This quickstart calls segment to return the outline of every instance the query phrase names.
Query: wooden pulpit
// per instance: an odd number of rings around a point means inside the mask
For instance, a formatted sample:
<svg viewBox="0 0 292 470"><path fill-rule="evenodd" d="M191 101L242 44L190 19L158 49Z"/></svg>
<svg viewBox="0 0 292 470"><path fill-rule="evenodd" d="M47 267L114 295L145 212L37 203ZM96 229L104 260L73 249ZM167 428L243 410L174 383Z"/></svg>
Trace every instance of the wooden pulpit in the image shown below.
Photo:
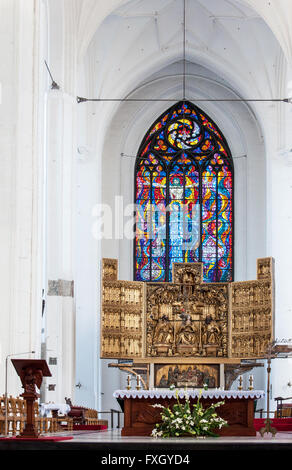
<svg viewBox="0 0 292 470"><path fill-rule="evenodd" d="M37 438L39 435L38 431L35 426L35 421L34 404L35 400L39 398L39 394L37 392L36 387L40 388L43 377L51 376L51 373L45 360L35 359L11 359L12 362L21 380L24 393L21 395L26 402L27 408L27 414L26 425L22 433L16 437L23 438Z"/></svg>

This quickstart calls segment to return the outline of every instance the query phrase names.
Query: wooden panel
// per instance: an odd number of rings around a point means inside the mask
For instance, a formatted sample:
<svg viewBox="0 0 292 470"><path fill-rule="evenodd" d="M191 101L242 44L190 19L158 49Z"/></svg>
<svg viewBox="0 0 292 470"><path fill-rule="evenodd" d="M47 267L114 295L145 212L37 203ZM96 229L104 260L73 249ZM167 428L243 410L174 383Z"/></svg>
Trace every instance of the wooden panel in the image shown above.
<svg viewBox="0 0 292 470"><path fill-rule="evenodd" d="M268 344L273 338L274 293L273 280L273 263L271 258L267 258L258 260L258 280L241 282L235 282L231 284L231 307L232 311L231 318L231 353L232 357L248 358L263 357L266 355L266 351Z"/></svg>
<svg viewBox="0 0 292 470"><path fill-rule="evenodd" d="M152 408L153 404L158 403L171 408L176 403L175 399L167 399L160 398L156 399L134 398L124 399L125 406L124 409L124 425L122 432L122 436L149 436L156 423L161 422L160 408ZM216 410L219 416L228 421L228 426L216 431L220 436L255 436L256 434L253 423L254 419L254 400L250 399L234 399L225 399L225 404L220 407ZM201 399L203 406L210 406L211 404L221 400L207 400ZM196 399L190 399L191 404L196 403Z"/></svg>
<svg viewBox="0 0 292 470"><path fill-rule="evenodd" d="M122 281L114 280L107 277L114 277L117 270L117 263L116 266L116 271L109 271L108 275L102 274L102 298L101 321L101 358L141 358L143 351L143 312L144 298L143 294L144 286L142 282ZM117 260L103 260L103 269L108 269L108 265L114 265L109 262Z"/></svg>

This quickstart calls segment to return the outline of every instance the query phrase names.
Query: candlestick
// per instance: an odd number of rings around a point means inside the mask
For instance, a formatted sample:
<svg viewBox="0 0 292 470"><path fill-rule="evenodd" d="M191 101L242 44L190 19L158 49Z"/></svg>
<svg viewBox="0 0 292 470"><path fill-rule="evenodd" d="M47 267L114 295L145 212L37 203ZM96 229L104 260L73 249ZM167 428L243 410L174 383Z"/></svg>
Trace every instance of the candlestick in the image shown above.
<svg viewBox="0 0 292 470"><path fill-rule="evenodd" d="M136 389L139 390L141 389L140 382L140 375L137 375L137 378Z"/></svg>
<svg viewBox="0 0 292 470"><path fill-rule="evenodd" d="M127 377L127 390L130 390L131 388L131 377L129 374Z"/></svg>
<svg viewBox="0 0 292 470"><path fill-rule="evenodd" d="M254 388L254 384L253 375L250 375L249 378L249 384L250 384L249 386L249 390L253 390Z"/></svg>
<svg viewBox="0 0 292 470"><path fill-rule="evenodd" d="M243 383L243 379L242 375L239 376L238 385L238 390L242 390L243 389L242 385Z"/></svg>

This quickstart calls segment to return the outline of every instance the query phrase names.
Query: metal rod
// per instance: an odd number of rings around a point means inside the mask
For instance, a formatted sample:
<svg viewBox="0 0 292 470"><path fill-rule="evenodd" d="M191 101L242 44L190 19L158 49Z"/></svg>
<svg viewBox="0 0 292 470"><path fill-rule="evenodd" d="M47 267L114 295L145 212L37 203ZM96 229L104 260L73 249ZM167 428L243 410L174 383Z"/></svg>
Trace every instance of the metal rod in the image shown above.
<svg viewBox="0 0 292 470"><path fill-rule="evenodd" d="M48 72L50 76L52 82L54 82L54 80L52 76L51 72L46 61L47 60L44 61Z"/></svg>
<svg viewBox="0 0 292 470"><path fill-rule="evenodd" d="M181 101L181 98L164 99L160 98L125 98L121 99L117 98L91 98L77 97L77 103L90 102L174 102ZM264 99L231 99L233 98L227 99L208 99L188 98L189 101L196 102L283 102L287 103L292 104L292 99L288 98Z"/></svg>
<svg viewBox="0 0 292 470"><path fill-rule="evenodd" d="M186 0L183 0L183 6L184 10L183 15L183 100L187 99L186 98Z"/></svg>
<svg viewBox="0 0 292 470"><path fill-rule="evenodd" d="M51 89L60 89L59 85L54 81L53 77L46 61L47 60L44 60L47 70L50 76L52 82L51 85Z"/></svg>

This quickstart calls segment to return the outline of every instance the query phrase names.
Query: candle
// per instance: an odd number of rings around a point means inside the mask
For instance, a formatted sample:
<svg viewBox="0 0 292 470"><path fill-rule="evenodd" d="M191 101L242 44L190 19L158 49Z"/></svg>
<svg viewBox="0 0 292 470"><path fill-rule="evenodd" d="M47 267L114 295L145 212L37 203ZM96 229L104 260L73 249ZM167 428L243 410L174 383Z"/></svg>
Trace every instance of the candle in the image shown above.
<svg viewBox="0 0 292 470"><path fill-rule="evenodd" d="M138 389L142 388L140 386L140 375L137 375L137 383L136 388Z"/></svg>
<svg viewBox="0 0 292 470"><path fill-rule="evenodd" d="M129 374L127 377L127 389L130 390L131 388L131 377Z"/></svg>
<svg viewBox="0 0 292 470"><path fill-rule="evenodd" d="M238 390L242 390L243 378L241 374L239 377L238 388Z"/></svg>

